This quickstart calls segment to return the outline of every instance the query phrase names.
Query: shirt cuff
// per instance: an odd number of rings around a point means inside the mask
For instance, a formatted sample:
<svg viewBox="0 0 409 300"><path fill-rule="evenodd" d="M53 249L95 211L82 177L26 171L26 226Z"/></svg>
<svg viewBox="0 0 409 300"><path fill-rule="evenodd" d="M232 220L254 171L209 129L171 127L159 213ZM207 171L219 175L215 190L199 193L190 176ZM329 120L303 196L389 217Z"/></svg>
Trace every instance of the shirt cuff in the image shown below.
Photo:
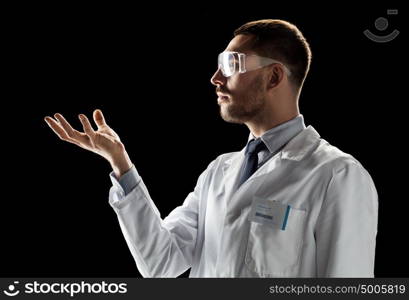
<svg viewBox="0 0 409 300"><path fill-rule="evenodd" d="M109 174L112 184L123 192L125 196L131 192L139 183L141 179L141 178L136 169L133 165L130 170L129 170L120 177L118 181L113 171Z"/></svg>

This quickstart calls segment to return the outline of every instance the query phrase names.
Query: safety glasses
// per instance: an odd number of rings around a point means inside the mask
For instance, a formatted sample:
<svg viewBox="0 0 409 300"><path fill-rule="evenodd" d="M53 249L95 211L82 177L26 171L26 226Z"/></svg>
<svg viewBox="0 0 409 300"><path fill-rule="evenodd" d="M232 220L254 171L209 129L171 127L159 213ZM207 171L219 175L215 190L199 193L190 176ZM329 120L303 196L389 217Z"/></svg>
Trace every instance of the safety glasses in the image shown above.
<svg viewBox="0 0 409 300"><path fill-rule="evenodd" d="M255 70L274 63L281 64L286 72L287 76L290 76L291 74L290 70L282 63L276 60L269 58L256 55L249 55L242 53L230 51L226 51L219 54L218 59L218 65L224 77L229 77L237 73L246 73L244 72Z"/></svg>

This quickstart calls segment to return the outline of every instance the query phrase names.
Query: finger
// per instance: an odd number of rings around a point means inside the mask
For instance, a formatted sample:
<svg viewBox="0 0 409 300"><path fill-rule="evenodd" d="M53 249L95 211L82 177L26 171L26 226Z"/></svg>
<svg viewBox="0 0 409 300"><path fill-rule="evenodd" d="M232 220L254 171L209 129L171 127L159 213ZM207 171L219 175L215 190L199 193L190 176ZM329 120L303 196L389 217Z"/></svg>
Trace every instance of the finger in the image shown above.
<svg viewBox="0 0 409 300"><path fill-rule="evenodd" d="M61 124L52 118L48 116L44 118L44 119L49 126L60 139L74 144L79 146L85 149L87 149L87 144L89 144L89 138L86 134L78 132L78 137L74 139L69 137L64 128L62 128Z"/></svg>
<svg viewBox="0 0 409 300"><path fill-rule="evenodd" d="M48 125L60 139L65 140L69 139L68 135L67 134L63 128L61 127L59 123L52 118L47 116L44 119Z"/></svg>
<svg viewBox="0 0 409 300"><path fill-rule="evenodd" d="M90 139L91 143L94 144L95 132L91 125L91 124L86 116L80 113L79 118L83 126L84 131Z"/></svg>
<svg viewBox="0 0 409 300"><path fill-rule="evenodd" d="M93 112L93 117L95 122L98 127L99 128L103 126L107 126L106 122L101 110L98 109Z"/></svg>
<svg viewBox="0 0 409 300"><path fill-rule="evenodd" d="M72 127L61 114L57 113L53 115L59 122L60 126L64 129L68 136L72 138L75 138L75 131Z"/></svg>

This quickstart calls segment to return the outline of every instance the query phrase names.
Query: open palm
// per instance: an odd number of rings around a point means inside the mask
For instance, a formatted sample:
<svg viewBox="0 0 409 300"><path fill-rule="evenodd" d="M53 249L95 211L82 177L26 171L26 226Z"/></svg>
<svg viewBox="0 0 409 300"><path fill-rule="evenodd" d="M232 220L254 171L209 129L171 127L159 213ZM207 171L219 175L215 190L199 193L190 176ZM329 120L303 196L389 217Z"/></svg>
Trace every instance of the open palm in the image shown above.
<svg viewBox="0 0 409 300"><path fill-rule="evenodd" d="M91 123L85 115L81 114L80 113L79 118L82 124L84 132L80 132L72 127L61 114L57 113L54 115L55 119L49 117L45 117L45 120L50 127L60 139L77 145L85 149L98 154L110 161L118 153L122 151L124 147L115 131L108 126L102 113L101 110L94 110L93 117L94 121L98 128L96 132L92 127Z"/></svg>

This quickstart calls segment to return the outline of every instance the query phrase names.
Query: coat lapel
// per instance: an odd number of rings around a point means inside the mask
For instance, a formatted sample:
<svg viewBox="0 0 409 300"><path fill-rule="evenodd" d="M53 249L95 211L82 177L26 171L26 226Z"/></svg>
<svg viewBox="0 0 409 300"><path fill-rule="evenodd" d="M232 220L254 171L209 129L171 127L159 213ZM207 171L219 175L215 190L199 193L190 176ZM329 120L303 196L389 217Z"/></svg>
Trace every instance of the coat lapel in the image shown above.
<svg viewBox="0 0 409 300"><path fill-rule="evenodd" d="M315 148L320 139L320 136L316 130L312 126L308 126L307 128L302 131L287 143L280 152L276 154L273 158L268 161L257 170L249 179L253 180L259 177L271 172L277 168L277 166L281 164L283 160L288 160L299 161L303 159L309 152Z"/></svg>
<svg viewBox="0 0 409 300"><path fill-rule="evenodd" d="M240 171L241 166L244 160L245 154L244 155L245 149L244 147L240 152L236 153L231 157L225 161L222 167L223 175L223 180L224 194L229 200L231 195L234 191L233 189Z"/></svg>
<svg viewBox="0 0 409 300"><path fill-rule="evenodd" d="M307 154L314 149L320 139L320 136L312 126L308 126L285 145L283 149L263 165L236 191L234 189L240 169L244 159L244 154L245 148L231 156L230 158L225 161L222 167L223 173L223 192L226 205L226 209L229 205L229 202L238 195L239 197L249 191L253 193L257 190L257 186L263 183L254 180L265 175L280 167L284 160L288 160L299 161Z"/></svg>

